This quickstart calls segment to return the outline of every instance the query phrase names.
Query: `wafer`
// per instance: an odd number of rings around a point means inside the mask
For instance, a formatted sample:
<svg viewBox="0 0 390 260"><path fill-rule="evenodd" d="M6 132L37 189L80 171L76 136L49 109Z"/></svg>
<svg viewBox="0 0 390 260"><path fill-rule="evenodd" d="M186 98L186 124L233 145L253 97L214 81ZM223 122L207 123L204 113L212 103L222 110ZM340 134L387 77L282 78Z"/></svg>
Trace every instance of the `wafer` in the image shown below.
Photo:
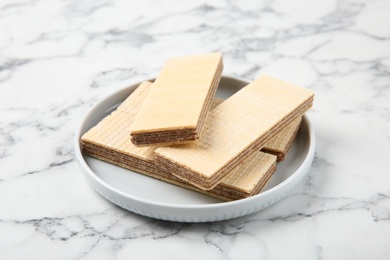
<svg viewBox="0 0 390 260"><path fill-rule="evenodd" d="M312 105L314 93L310 90L293 85L268 76L262 76L236 93L225 101L210 111L206 120L202 137L196 144L190 144L171 147L160 147L155 151L156 163L171 172L176 176L202 189L212 189L234 168L250 154L261 149L267 141L278 133L286 126L296 118L301 117Z"/></svg>
<svg viewBox="0 0 390 260"><path fill-rule="evenodd" d="M277 156L277 161L283 161L292 145L299 131L302 120L302 117L298 117L289 124L284 128L276 135L266 142L264 146L260 151L267 153ZM212 107L216 106L223 102L223 99L214 98Z"/></svg>
<svg viewBox="0 0 390 260"><path fill-rule="evenodd" d="M302 117L298 117L292 122L283 129L275 136L268 141L266 143L262 149L261 150L261 151L272 154L276 156L278 161L283 161L285 158L297 134L300 127L302 121Z"/></svg>
<svg viewBox="0 0 390 260"><path fill-rule="evenodd" d="M150 90L152 83L148 82L144 82L113 112L84 134L81 139L83 151L91 156L99 159L164 181L170 183L228 201L240 199L255 195L261 190L268 181L276 169L276 157L272 155L261 152L257 152L250 156L227 175L221 183L211 190L202 190L178 178L154 163L154 151L157 147L156 146L146 147L137 147L129 140L128 131L140 107L143 100ZM216 105L222 101L216 100L213 104Z"/></svg>
<svg viewBox="0 0 390 260"><path fill-rule="evenodd" d="M154 83L132 125L130 133L132 142L136 145L140 146L151 145L165 145L189 142L198 139L204 124L205 119L220 80L223 65L221 52L209 54L175 58L167 61Z"/></svg>

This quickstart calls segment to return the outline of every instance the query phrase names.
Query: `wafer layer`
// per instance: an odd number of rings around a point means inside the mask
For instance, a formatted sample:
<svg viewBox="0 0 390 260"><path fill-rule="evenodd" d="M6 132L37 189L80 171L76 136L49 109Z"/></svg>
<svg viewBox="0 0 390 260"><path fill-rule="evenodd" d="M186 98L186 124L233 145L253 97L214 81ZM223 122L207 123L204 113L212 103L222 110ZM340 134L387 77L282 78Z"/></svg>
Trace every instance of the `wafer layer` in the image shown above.
<svg viewBox="0 0 390 260"><path fill-rule="evenodd" d="M268 181L276 169L276 157L262 152L257 152L250 156L241 164L231 171L218 186L213 189L208 191L202 190L175 176L155 164L153 160L154 156L153 152L157 147L137 147L129 140L128 131L144 98L150 89L152 83L144 82L113 112L98 123L98 124L83 135L81 140L84 152L96 158L161 180L216 197L225 200L235 200L251 196L258 193ZM219 103L222 101L217 101L214 103Z"/></svg>
<svg viewBox="0 0 390 260"><path fill-rule="evenodd" d="M276 135L266 142L264 146L260 151L267 153L277 156L277 161L283 161L292 145L299 131L302 120L302 117L298 117L289 124ZM213 101L212 108L213 108L224 101L215 97Z"/></svg>
<svg viewBox="0 0 390 260"><path fill-rule="evenodd" d="M209 110L216 90L219 83L223 66L221 53L214 53L212 54L184 57L172 59L167 62L162 69L135 119L130 131L131 139L134 144L139 146L146 145L164 145L196 140L199 136L203 126L206 115Z"/></svg>
<svg viewBox="0 0 390 260"><path fill-rule="evenodd" d="M312 91L266 76L263 76L253 82L210 111L206 120L201 140L195 144L190 144L171 147L161 147L155 150L155 162L171 172L176 176L202 189L212 189L234 168L250 154L262 148L268 140L274 136L295 119L302 116L312 105L314 95Z"/></svg>
<svg viewBox="0 0 390 260"><path fill-rule="evenodd" d="M297 134L300 127L302 121L302 117L298 117L292 122L283 129L275 136L268 141L266 143L262 149L260 150L267 153L273 154L277 156L277 160L280 161L284 160L284 159L292 144Z"/></svg>

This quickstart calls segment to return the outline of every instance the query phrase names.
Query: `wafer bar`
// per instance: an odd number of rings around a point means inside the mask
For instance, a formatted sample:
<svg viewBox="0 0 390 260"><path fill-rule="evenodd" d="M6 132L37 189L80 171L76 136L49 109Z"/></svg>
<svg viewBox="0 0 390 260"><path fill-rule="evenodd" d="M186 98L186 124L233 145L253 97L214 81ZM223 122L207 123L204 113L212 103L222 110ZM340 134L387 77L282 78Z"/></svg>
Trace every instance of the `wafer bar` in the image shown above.
<svg viewBox="0 0 390 260"><path fill-rule="evenodd" d="M140 146L151 145L165 145L189 142L198 139L221 77L223 66L221 53L208 54L176 58L169 60L164 66L155 81L132 125L130 133L132 142L136 145Z"/></svg>
<svg viewBox="0 0 390 260"><path fill-rule="evenodd" d="M157 147L153 146L149 147L137 147L128 139L128 130L136 115L140 107L143 100L151 88L152 83L148 82L144 82L113 112L84 134L81 139L83 151L93 157L119 166L128 169L189 189L209 195L227 201L240 199L255 195L261 190L268 181L276 169L276 157L272 155L260 152L255 153L238 166L218 185L213 189L208 191L202 190L178 178L154 163L154 151ZM217 100L214 102L214 106L222 101Z"/></svg>
<svg viewBox="0 0 390 260"><path fill-rule="evenodd" d="M302 121L302 117L298 117L292 122L283 129L275 136L268 141L266 143L262 149L260 150L264 152L272 154L276 156L278 161L283 161L285 158L297 134L300 127Z"/></svg>
<svg viewBox="0 0 390 260"><path fill-rule="evenodd" d="M202 137L197 143L170 147L160 147L155 151L156 163L171 172L176 176L202 189L212 189L234 168L238 165L249 155L261 149L269 139L274 136L295 119L302 116L312 105L314 93L307 89L295 86L268 76L262 76L236 93L228 99L210 111L206 120Z"/></svg>
<svg viewBox="0 0 390 260"><path fill-rule="evenodd" d="M302 120L302 117L298 117L289 124L276 135L266 142L264 146L260 151L267 153L277 156L277 161L283 161L292 145L299 131ZM213 104L213 108L223 102L223 100L214 97Z"/></svg>

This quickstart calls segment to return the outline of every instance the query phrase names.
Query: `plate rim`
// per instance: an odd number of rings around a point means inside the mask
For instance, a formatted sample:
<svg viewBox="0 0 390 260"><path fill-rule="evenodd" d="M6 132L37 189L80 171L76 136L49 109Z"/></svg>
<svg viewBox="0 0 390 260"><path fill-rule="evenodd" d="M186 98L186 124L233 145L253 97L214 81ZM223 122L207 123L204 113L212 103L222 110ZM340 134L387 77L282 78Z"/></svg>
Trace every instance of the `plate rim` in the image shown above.
<svg viewBox="0 0 390 260"><path fill-rule="evenodd" d="M168 202L157 202L150 199L142 198L126 193L106 182L95 173L89 166L83 157L82 146L80 140L86 120L92 116L93 112L105 103L107 99L120 94L122 92L127 92L134 87L134 89L143 81L139 81L116 90L106 95L91 106L83 116L79 123L77 125L74 137L74 146L76 158L83 171L83 173L87 180L98 193L115 204L122 207L123 206L114 201L100 191L96 185L98 184L107 191L117 196L123 197L130 202L132 201L154 207L187 211L190 210L199 210L224 209L242 204L250 204L264 197L270 196L278 190L296 180L297 176L302 175L302 179L306 176L305 172L308 172L314 158L315 150L315 134L314 129L307 115L303 115L303 120L307 127L309 138L309 148L305 158L300 166L286 179L282 182L267 190L256 195L238 200L217 203L205 204L176 204ZM227 76L223 75L222 78L229 80L233 80L248 84L248 81L237 77ZM167 220L171 220L172 219L136 212L125 207L128 210L145 216ZM286 194L269 205L249 213L249 214L267 207L274 204L281 199L285 197L294 189L295 185ZM211 221L200 218L198 221L190 221L193 222L198 222ZM227 217L223 218L216 218L219 220L228 219ZM91 184L91 177L96 182ZM181 221L181 219L175 218L175 221ZM182 221L186 221L185 217Z"/></svg>

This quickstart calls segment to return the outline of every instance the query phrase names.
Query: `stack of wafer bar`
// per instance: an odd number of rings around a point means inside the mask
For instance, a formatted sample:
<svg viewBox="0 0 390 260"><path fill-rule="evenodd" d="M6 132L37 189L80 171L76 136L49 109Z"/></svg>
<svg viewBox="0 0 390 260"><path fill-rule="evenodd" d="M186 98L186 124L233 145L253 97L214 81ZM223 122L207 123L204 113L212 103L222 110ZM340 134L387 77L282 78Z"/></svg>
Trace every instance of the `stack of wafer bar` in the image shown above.
<svg viewBox="0 0 390 260"><path fill-rule="evenodd" d="M169 171L174 175L201 189L208 190L213 188L247 157L263 148L268 140L276 135L285 127L296 119L301 117L312 105L314 93L307 89L295 86L290 84L264 75L248 85L210 111L207 117L201 139L197 143L170 147L160 147L155 150L155 162L163 168Z"/></svg>
<svg viewBox="0 0 390 260"><path fill-rule="evenodd" d="M276 156L261 152L256 152L252 155L247 157L241 164L236 167L226 176L222 180L216 187L210 190L206 190L198 188L179 178L157 165L154 160L154 152L158 146L140 147L135 146L129 139L129 133L132 123L151 87L153 83L144 82L113 112L98 123L98 124L83 135L81 141L85 152L94 157L119 166L165 181L189 189L193 190L228 201L240 199L255 195L263 188L275 171L276 167ZM297 131L287 131L288 136L280 136L282 133L274 137L274 142L268 142L272 145L277 143L277 146L268 148L282 152L287 150L282 144L287 142L277 142L276 140L293 140ZM222 102L214 99L213 107Z"/></svg>
<svg viewBox="0 0 390 260"><path fill-rule="evenodd" d="M132 125L130 133L132 142L136 145L168 145L178 143L183 143L183 141L192 141L198 139L203 128L204 122L221 77L223 67L222 56L221 52L209 54L183 57L171 59L166 62L151 89Z"/></svg>

